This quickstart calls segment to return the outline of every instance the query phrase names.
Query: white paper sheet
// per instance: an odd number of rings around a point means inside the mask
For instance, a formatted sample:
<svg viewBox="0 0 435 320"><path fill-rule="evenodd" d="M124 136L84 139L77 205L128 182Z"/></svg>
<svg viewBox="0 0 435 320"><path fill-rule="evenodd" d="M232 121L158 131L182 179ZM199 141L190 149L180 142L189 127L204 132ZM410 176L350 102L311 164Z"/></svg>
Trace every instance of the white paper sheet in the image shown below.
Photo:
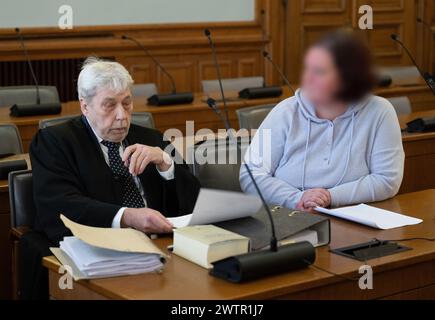
<svg viewBox="0 0 435 320"><path fill-rule="evenodd" d="M201 225L214 223L251 216L258 212L262 205L262 203L259 197L238 192L225 191L209 189L201 189L192 214L182 216L169 219L175 228L179 228L190 225Z"/></svg>
<svg viewBox="0 0 435 320"><path fill-rule="evenodd" d="M369 226L374 228L386 230L405 226L418 224L422 222L423 220L382 209L366 205L367 204L360 204L360 205L345 207L334 209L327 209L318 207L314 210L327 214L348 220Z"/></svg>

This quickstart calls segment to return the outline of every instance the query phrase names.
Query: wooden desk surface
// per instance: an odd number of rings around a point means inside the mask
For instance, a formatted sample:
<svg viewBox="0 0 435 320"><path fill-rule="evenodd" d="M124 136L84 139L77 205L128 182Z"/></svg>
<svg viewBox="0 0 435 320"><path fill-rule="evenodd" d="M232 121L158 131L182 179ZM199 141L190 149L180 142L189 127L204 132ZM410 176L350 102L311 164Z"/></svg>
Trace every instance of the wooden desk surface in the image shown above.
<svg viewBox="0 0 435 320"><path fill-rule="evenodd" d="M194 101L190 104L185 104L173 106L156 107L148 105L145 98L134 98L134 110L137 112L150 112L153 116L156 128L163 132L168 129L173 128L178 129L186 135L190 134L186 130L186 120L194 121L195 129L208 128L215 131L223 127L221 122L205 103L207 97L202 93L194 93ZM80 109L78 101L63 103L61 113L56 115L49 115L25 117L11 117L9 114L9 108L4 107L0 107L0 123L13 123L17 125L19 129L25 151L27 151L31 140L38 128L38 124L41 119L80 114ZM416 85L407 87L393 87L378 89L375 93L384 97L401 96L409 96L414 110L422 110L435 109L435 99L425 85ZM260 99L239 99L236 92L227 92L229 116L231 124L234 128L238 128L238 119L235 111L240 108L258 105L269 104L275 104L292 95L290 91L287 87L283 87L283 94L279 97ZM217 104L222 108L222 103ZM299 86L294 85L295 89Z"/></svg>
<svg viewBox="0 0 435 320"><path fill-rule="evenodd" d="M416 240L403 243L413 249L402 253L371 260L367 263L372 266L374 275L374 290L359 290L357 282L348 281L320 270L308 268L241 284L232 284L208 275L206 270L174 254L169 258L163 274L149 274L94 280L84 280L74 284L88 291L88 295L74 295L68 292L73 290L56 290L57 282L55 284L59 263L53 256L44 258L43 263L50 271L50 291L54 298L87 298L91 292L98 298L133 299L219 299L315 298L342 297L364 299L380 298L406 291L416 290L424 286L433 288L435 281L435 242ZM339 219L331 218L331 247L335 248L368 241L374 238L383 239L397 239L413 237L435 237L435 189L401 195L389 200L375 204L375 206L414 216L424 220L422 224L389 230L378 230ZM328 247L316 248L317 257L314 265L344 276L358 277L358 269L363 263L330 253ZM163 250L172 242L171 237L157 239L155 243Z"/></svg>

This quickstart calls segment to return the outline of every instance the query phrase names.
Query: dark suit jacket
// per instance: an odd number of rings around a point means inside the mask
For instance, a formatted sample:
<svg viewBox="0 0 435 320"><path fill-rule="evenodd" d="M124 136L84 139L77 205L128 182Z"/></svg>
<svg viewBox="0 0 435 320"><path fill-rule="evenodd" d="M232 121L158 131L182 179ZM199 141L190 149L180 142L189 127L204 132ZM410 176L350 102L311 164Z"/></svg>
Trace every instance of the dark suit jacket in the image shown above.
<svg viewBox="0 0 435 320"><path fill-rule="evenodd" d="M34 198L37 210L35 229L44 232L50 240L56 243L70 233L59 218L60 212L74 221L85 225L101 227L110 227L114 217L122 205L122 183L121 178L115 176L105 160L97 139L89 125L84 117L78 117L63 124L42 129L35 136L30 147L30 155L32 164L33 176ZM168 217L191 213L193 209L200 188L199 183L185 164L175 164L175 179L168 181L161 177L154 165L150 164L139 177L144 189L148 207L159 211ZM152 146L157 146L164 150L168 143L164 141L161 133L155 130L131 124L126 140L129 145L137 143Z"/></svg>

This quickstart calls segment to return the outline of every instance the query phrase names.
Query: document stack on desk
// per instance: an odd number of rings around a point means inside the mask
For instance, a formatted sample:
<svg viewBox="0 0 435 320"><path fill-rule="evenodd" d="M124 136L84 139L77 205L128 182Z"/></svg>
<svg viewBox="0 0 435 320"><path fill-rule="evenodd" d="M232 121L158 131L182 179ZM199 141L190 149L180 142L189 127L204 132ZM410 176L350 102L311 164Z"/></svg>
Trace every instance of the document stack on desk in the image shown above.
<svg viewBox="0 0 435 320"><path fill-rule="evenodd" d="M344 219L375 228L385 230L402 227L410 225L415 225L420 223L424 220L405 215L363 204L351 206L333 209L329 209L318 207L317 206L316 211Z"/></svg>
<svg viewBox="0 0 435 320"><path fill-rule="evenodd" d="M144 233L131 229L123 229L101 228L91 227L78 224L61 215L61 219L74 235L73 237L66 237L60 243L60 248L50 248L53 253L63 265L70 267L72 275L75 280L97 278L102 278L135 274L158 271L162 270L165 256L152 242Z"/></svg>
<svg viewBox="0 0 435 320"><path fill-rule="evenodd" d="M75 278L101 278L128 275L144 273L157 271L163 269L163 264L160 259L160 257L155 254L134 253L124 252L101 248L90 245L76 237L66 237L60 243L60 249L70 260L80 276Z"/></svg>

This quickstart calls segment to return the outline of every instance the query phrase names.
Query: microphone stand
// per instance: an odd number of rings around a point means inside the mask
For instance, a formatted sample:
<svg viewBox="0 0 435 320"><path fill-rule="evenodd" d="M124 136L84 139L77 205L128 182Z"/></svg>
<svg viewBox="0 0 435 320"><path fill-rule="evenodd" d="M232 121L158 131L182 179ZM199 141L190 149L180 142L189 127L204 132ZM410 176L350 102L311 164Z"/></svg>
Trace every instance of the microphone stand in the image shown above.
<svg viewBox="0 0 435 320"><path fill-rule="evenodd" d="M306 241L282 246L278 248L278 244L273 217L269 208L248 164L244 161L243 164L261 200L270 222L271 232L270 249L253 252L227 258L213 263L213 268L210 272L211 275L224 279L231 282L242 282L258 278L269 275L305 267L315 262L315 250L311 243ZM230 141L236 145L237 151L241 153L241 149L231 130L228 114L226 111L226 117L224 118L214 99L208 98L207 104L221 120L227 130ZM221 91L222 100L225 108L226 102L221 79L217 59L214 59ZM210 31L206 29L205 34L209 41L213 53L215 53L213 43L211 37Z"/></svg>
<svg viewBox="0 0 435 320"><path fill-rule="evenodd" d="M20 28L14 28L20 42L22 50L33 80L36 92L36 103L20 104L15 104L10 107L10 112L11 116L25 116L38 115L53 114L57 114L61 112L61 105L59 102L51 103L41 103L40 90L38 81L32 65L30 57L22 34Z"/></svg>
<svg viewBox="0 0 435 320"><path fill-rule="evenodd" d="M193 94L190 92L177 93L175 81L173 77L153 55L145 48L143 44L136 39L125 35L121 35L123 40L127 40L132 42L146 54L153 62L167 77L170 80L172 89L171 93L163 94L155 94L148 98L148 105L160 106L181 104L185 104L192 103L193 99Z"/></svg>
<svg viewBox="0 0 435 320"><path fill-rule="evenodd" d="M409 50L396 34L392 34L391 36L392 40L398 43L405 51L411 60L414 65L416 66L418 71L425 81L427 85L434 95L435 95L435 81L433 77L428 73L430 72L423 72L413 56Z"/></svg>

